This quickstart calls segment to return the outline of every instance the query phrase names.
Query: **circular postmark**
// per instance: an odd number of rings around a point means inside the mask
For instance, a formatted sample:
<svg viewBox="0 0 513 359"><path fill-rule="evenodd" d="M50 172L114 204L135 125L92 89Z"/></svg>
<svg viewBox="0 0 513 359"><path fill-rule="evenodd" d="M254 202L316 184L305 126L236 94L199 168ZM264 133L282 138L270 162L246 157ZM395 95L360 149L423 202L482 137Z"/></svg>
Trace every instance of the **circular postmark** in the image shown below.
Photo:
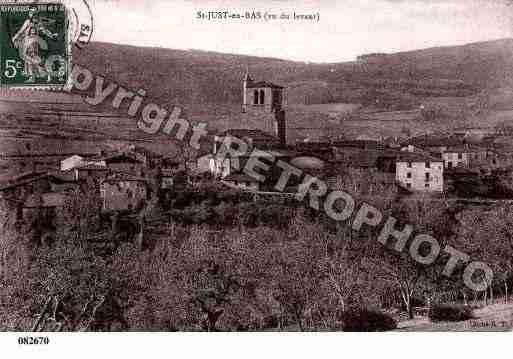
<svg viewBox="0 0 513 359"><path fill-rule="evenodd" d="M87 0L67 0L66 4L69 10L70 35L70 39L74 46L80 49L84 48L91 40L94 28L94 20L90 5Z"/></svg>

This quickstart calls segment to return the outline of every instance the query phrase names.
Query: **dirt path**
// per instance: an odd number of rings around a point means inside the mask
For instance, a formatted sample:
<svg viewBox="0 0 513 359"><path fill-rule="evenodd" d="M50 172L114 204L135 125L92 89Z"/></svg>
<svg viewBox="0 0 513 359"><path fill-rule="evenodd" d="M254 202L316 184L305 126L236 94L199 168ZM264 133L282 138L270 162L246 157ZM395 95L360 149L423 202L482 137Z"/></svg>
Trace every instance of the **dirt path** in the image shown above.
<svg viewBox="0 0 513 359"><path fill-rule="evenodd" d="M420 331L424 332L435 331L453 331L457 332L472 331L513 331L513 303L508 304L497 304L478 309L474 311L476 319L460 322L444 322L434 323L430 322L428 318L423 317L405 321L399 323L397 331Z"/></svg>

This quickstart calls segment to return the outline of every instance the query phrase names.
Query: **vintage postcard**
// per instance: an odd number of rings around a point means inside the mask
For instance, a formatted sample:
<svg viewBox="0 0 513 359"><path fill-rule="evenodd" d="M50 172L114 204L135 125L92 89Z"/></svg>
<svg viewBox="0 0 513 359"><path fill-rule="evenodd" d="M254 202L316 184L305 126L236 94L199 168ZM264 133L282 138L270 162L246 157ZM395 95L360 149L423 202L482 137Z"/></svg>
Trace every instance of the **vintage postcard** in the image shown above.
<svg viewBox="0 0 513 359"><path fill-rule="evenodd" d="M51 347L60 333L201 333L197 343L217 332L267 333L272 340L288 333L337 333L337 339L350 346L350 332L398 333L403 341L409 332L492 332L498 337L513 330L513 1L503 0L204 1L138 0L130 1L86 0L38 1L0 1L0 329L19 347ZM361 339L371 343L376 336L365 334ZM127 341L136 344L143 334Z"/></svg>

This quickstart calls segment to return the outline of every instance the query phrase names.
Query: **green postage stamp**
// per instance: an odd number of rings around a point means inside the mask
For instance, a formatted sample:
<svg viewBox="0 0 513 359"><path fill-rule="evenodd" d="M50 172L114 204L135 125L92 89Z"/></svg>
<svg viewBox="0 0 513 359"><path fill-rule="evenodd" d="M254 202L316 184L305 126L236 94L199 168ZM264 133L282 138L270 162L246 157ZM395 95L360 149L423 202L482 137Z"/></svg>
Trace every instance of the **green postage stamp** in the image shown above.
<svg viewBox="0 0 513 359"><path fill-rule="evenodd" d="M4 87L23 88L39 88L56 89L63 88L68 81L70 66L71 48L69 44L69 25L66 6L60 2L49 3L0 3L0 85Z"/></svg>

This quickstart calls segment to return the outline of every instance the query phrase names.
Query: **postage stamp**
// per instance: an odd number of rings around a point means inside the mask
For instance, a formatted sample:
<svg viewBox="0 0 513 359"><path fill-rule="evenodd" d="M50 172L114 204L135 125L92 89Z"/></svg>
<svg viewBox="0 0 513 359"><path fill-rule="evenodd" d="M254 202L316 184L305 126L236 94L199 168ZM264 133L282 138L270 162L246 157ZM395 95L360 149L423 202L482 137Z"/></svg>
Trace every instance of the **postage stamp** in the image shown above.
<svg viewBox="0 0 513 359"><path fill-rule="evenodd" d="M61 88L67 83L70 65L69 26L67 10L64 4L58 2L48 3L36 3L0 3L0 85L5 87L38 88L52 89Z"/></svg>

